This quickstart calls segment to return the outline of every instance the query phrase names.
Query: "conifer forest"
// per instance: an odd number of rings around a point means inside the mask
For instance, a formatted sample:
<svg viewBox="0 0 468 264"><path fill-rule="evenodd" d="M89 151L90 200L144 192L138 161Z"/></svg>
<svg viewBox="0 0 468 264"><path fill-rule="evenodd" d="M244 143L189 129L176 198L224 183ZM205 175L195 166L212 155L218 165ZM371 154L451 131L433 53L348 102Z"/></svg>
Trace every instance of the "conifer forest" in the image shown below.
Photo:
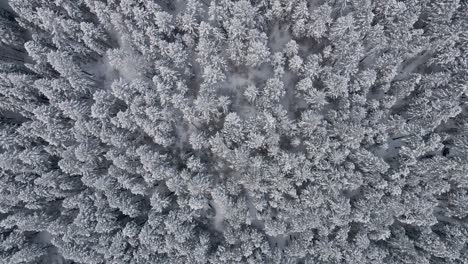
<svg viewBox="0 0 468 264"><path fill-rule="evenodd" d="M468 264L468 0L0 0L0 264L452 264Z"/></svg>

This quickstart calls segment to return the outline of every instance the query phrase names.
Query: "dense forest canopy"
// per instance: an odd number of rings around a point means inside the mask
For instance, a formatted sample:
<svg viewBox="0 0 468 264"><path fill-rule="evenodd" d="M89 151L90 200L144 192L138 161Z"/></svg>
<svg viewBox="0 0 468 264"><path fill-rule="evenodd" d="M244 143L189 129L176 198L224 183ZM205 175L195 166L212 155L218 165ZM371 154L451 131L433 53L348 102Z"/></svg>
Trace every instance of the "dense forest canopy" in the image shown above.
<svg viewBox="0 0 468 264"><path fill-rule="evenodd" d="M0 263L86 264L265 263L353 263L462 264L468 261L468 0L67 0L10 0L0 3Z"/></svg>

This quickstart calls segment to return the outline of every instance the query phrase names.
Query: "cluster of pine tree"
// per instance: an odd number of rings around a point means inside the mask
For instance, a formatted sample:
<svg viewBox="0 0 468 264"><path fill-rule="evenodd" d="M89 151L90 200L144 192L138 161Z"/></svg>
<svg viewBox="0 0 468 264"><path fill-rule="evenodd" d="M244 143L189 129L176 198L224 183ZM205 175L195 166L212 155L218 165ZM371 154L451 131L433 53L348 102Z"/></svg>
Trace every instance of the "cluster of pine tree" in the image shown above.
<svg viewBox="0 0 468 264"><path fill-rule="evenodd" d="M468 264L468 0L10 0L0 8L0 263L86 264L267 263L351 263Z"/></svg>

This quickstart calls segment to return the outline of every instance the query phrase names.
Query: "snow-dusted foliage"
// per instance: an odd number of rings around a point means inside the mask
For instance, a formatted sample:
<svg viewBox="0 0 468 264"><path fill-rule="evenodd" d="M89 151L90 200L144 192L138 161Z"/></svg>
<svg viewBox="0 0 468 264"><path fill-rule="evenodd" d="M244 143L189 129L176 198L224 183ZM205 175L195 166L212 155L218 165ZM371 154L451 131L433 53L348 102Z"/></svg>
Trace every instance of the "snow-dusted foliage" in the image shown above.
<svg viewBox="0 0 468 264"><path fill-rule="evenodd" d="M209 263L353 263L468 264L468 0L10 0L0 5L0 263L86 264Z"/></svg>

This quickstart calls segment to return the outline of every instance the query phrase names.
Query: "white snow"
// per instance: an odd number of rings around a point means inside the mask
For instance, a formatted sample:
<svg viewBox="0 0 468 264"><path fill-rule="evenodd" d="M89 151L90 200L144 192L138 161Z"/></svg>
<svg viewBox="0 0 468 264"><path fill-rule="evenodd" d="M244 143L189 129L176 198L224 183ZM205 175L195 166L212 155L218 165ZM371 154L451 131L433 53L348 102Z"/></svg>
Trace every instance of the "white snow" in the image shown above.
<svg viewBox="0 0 468 264"><path fill-rule="evenodd" d="M222 232L223 230L223 222L225 218L226 210L226 209L222 204L215 201L216 200L211 200L210 203L213 207L215 209L215 213L214 222L215 229Z"/></svg>
<svg viewBox="0 0 468 264"><path fill-rule="evenodd" d="M280 28L280 27L277 23L273 28L269 35L269 38L268 45L272 53L277 52L282 50L285 46L292 38L291 34L289 33L288 29L284 28Z"/></svg>
<svg viewBox="0 0 468 264"><path fill-rule="evenodd" d="M35 240L40 243L47 244L51 244L52 239L52 235L47 231L41 231L36 235Z"/></svg>
<svg viewBox="0 0 468 264"><path fill-rule="evenodd" d="M0 8L3 8L4 9L12 12L13 10L9 4L8 5L8 0L0 0Z"/></svg>
<svg viewBox="0 0 468 264"><path fill-rule="evenodd" d="M253 203L251 195L247 194L246 195L246 204L248 208L248 211L251 225L256 227L262 230L264 229L264 221L259 219L257 216L257 211L254 204Z"/></svg>

